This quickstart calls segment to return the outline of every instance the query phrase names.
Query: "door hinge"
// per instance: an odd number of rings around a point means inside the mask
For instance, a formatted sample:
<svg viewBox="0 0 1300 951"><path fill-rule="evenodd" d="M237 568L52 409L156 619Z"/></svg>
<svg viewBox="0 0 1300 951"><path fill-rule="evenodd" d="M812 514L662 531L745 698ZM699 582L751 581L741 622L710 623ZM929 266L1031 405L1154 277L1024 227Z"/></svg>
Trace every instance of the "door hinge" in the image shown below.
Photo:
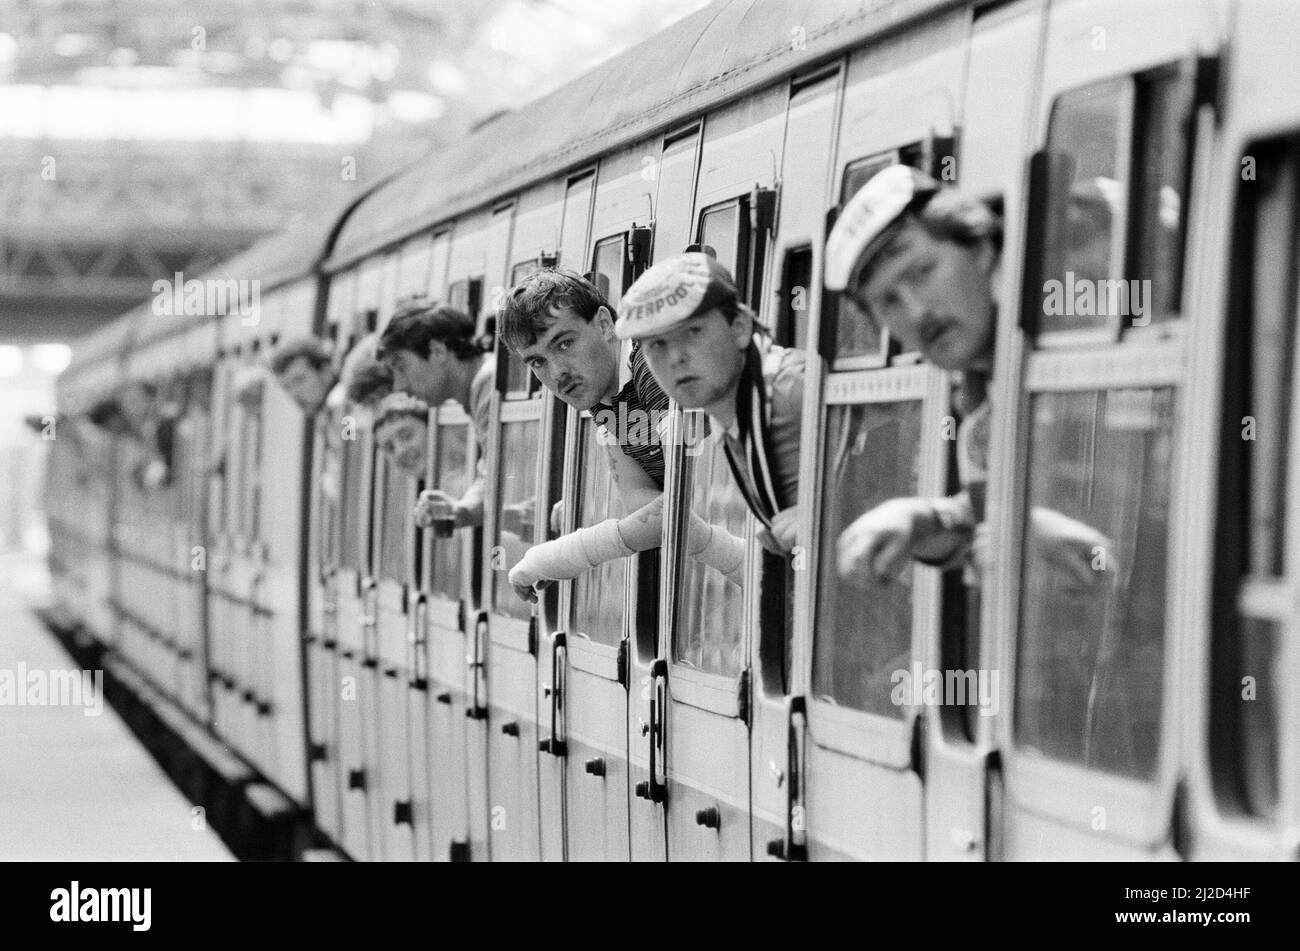
<svg viewBox="0 0 1300 951"><path fill-rule="evenodd" d="M742 670L739 678L737 699L738 707L738 718L748 726L751 726L751 678L752 668L747 667Z"/></svg>
<svg viewBox="0 0 1300 951"><path fill-rule="evenodd" d="M629 639L625 637L619 643L616 661L616 671L618 683L626 690L629 686L629 663L630 659L629 654Z"/></svg>
<svg viewBox="0 0 1300 951"><path fill-rule="evenodd" d="M919 712L913 723L910 747L910 768L921 780L925 781L925 755L926 735L925 716Z"/></svg>

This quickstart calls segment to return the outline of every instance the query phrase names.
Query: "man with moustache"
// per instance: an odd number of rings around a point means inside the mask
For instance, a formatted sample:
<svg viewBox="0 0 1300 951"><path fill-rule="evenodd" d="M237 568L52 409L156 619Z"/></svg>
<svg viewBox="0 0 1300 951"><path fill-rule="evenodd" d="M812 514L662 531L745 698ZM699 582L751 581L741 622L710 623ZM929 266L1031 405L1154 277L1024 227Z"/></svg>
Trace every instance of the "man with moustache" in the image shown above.
<svg viewBox="0 0 1300 951"><path fill-rule="evenodd" d="M860 310L938 367L960 374L955 403L962 419L958 429L957 462L961 492L945 498L904 497L888 500L861 516L842 533L837 547L840 575L864 574L875 582L885 582L905 567L908 557L942 569L968 563L984 513L991 407L986 393L993 368L997 304L994 296L1001 256L1002 222L987 205L956 190L942 189L933 177L906 165L893 165L877 173L852 197L834 226L826 244L825 287L848 295ZM1030 513L1030 540L1035 553L1052 561L1087 586L1100 580L1090 565L1096 546L1111 548L1107 538L1090 527L1052 510L1036 507Z"/></svg>

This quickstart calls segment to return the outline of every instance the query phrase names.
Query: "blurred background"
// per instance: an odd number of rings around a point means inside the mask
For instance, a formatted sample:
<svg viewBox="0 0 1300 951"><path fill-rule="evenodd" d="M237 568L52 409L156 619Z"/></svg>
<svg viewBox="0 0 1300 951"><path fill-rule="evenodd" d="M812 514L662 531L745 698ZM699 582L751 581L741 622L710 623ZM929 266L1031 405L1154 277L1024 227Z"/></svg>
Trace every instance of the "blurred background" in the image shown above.
<svg viewBox="0 0 1300 951"><path fill-rule="evenodd" d="M76 338L148 298L153 281L204 270L309 211L332 206L495 114L520 107L706 4L703 0L240 0L0 0L0 570L37 561L17 555L44 554L42 418L54 412L53 379L67 364Z"/></svg>

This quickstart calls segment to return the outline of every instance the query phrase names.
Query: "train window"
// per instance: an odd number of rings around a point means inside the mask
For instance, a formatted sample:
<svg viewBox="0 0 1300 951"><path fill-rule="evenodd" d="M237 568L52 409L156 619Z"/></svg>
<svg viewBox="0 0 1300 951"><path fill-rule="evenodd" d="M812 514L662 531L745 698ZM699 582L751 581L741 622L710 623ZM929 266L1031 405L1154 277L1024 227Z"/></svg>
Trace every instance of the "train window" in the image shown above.
<svg viewBox="0 0 1300 951"><path fill-rule="evenodd" d="M1036 258L1026 270L1025 317L1045 347L1079 340L1115 339L1127 328L1158 324L1177 316L1180 309L1182 260L1190 162L1188 130L1189 78L1178 68L1168 67L1135 77L1109 80L1063 94L1053 103L1046 150L1037 156L1029 246Z"/></svg>
<svg viewBox="0 0 1300 951"><path fill-rule="evenodd" d="M812 680L814 695L836 704L889 717L904 718L907 708L893 702L893 672L910 668L912 636L912 567L898 581L874 585L858 577L840 578L836 565L836 545L843 530L863 513L891 498L917 495L922 408L920 400L835 406L829 407L823 471L825 480L822 502Z"/></svg>
<svg viewBox="0 0 1300 951"><path fill-rule="evenodd" d="M560 242L560 264L581 271L580 265L584 258L589 229L595 182L595 172L589 172L581 176L573 178L567 183Z"/></svg>
<svg viewBox="0 0 1300 951"><path fill-rule="evenodd" d="M627 560L619 557L575 578L572 591L574 629L599 643L616 646L622 638L623 599L627 566ZM585 413L580 423L583 434L581 442L580 485L575 524L579 526L593 526L611 517L620 517L623 513L620 506L614 504L614 485L607 452L596 439L595 424Z"/></svg>
<svg viewBox="0 0 1300 951"><path fill-rule="evenodd" d="M520 358L508 347L503 345L498 348L498 361L505 355L505 380L503 390L506 399L528 398L537 387L535 376L527 370ZM509 286L512 288L530 274L539 269L538 262L534 259L512 266Z"/></svg>
<svg viewBox="0 0 1300 951"><path fill-rule="evenodd" d="M461 423L450 424L440 423L437 427L437 454L434 485L454 498L461 498L468 487L466 467L470 435L470 427ZM451 600L459 599L461 584L460 575L464 533L453 531L449 537L434 537L430 589Z"/></svg>
<svg viewBox="0 0 1300 951"><path fill-rule="evenodd" d="M626 235L620 234L598 241L593 254L592 279L616 312L626 285L627 264L626 247Z"/></svg>
<svg viewBox="0 0 1300 951"><path fill-rule="evenodd" d="M1243 176L1232 244L1234 252L1226 340L1220 476L1212 634L1211 753L1217 796L1228 808L1270 818L1277 812L1279 793L1280 709L1276 665L1291 608L1286 581L1285 527L1289 516L1286 503L1294 379L1295 327L1300 189L1300 142L1290 139L1256 144L1242 159Z"/></svg>
<svg viewBox="0 0 1300 951"><path fill-rule="evenodd" d="M468 278L453 282L448 286L447 300L450 305L463 312L472 319L477 321L481 305L483 278Z"/></svg>
<svg viewBox="0 0 1300 951"><path fill-rule="evenodd" d="M240 503L237 516L236 536L248 541L257 538L260 525L260 509L261 491L259 473L261 458L262 426L262 414L260 403L256 405L246 405L241 418L239 463L241 468L240 483Z"/></svg>
<svg viewBox="0 0 1300 951"><path fill-rule="evenodd" d="M743 210L739 199L733 199L701 211L698 242L715 250L718 262L732 274L738 288L745 287L744 258L747 247L748 215L742 214Z"/></svg>
<svg viewBox="0 0 1300 951"><path fill-rule="evenodd" d="M676 663L723 676L738 676L745 664L743 626L744 593L742 588L711 567L690 558L683 566L679 622L675 627L673 652ZM690 499L690 513L709 525L743 539L746 534L748 510L728 465L720 441L711 438L698 443L699 456L682 456L686 477L684 497ZM702 430L702 415L698 410L686 413L686 425Z"/></svg>
<svg viewBox="0 0 1300 951"><path fill-rule="evenodd" d="M408 527L412 521L411 516L415 498L413 480L385 458L382 473L384 492L379 554L378 577L402 583L408 580Z"/></svg>
<svg viewBox="0 0 1300 951"><path fill-rule="evenodd" d="M1162 685L1170 481L1174 420L1174 396L1172 388L1128 388L1107 390L1036 393L1031 399L1029 464L1016 681L1015 731L1019 744L1050 757L1117 774L1148 779L1156 769Z"/></svg>
<svg viewBox="0 0 1300 951"><path fill-rule="evenodd" d="M492 611L527 622L531 615L531 605L519 597L508 583L508 573L532 544L535 529L536 475L540 439L537 420L503 423L500 430L501 446L498 458L497 513L497 528L492 561Z"/></svg>
<svg viewBox="0 0 1300 951"><path fill-rule="evenodd" d="M783 263L776 321L773 330L774 340L778 345L803 349L807 344L808 321L812 283L812 246L788 249Z"/></svg>
<svg viewBox="0 0 1300 951"><path fill-rule="evenodd" d="M362 528L364 524L364 508L369 502L369 493L365 478L365 464L366 444L362 438L345 438L342 442L343 471L340 561L340 567L362 573L367 569L367 548L362 537Z"/></svg>

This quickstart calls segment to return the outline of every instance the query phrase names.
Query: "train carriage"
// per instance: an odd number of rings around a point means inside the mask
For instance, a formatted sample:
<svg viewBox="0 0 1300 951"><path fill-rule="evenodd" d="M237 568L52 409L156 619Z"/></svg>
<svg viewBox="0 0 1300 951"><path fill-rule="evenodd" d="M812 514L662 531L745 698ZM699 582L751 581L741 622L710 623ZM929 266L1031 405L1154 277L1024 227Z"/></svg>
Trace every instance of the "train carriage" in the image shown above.
<svg viewBox="0 0 1300 951"><path fill-rule="evenodd" d="M325 228L258 246L223 271L264 275L261 320L137 317L132 334L102 333L61 383L70 401L118 377L194 381L205 356L216 364L210 409L193 408L183 483L152 497L111 479L91 490L106 519L171 520L168 532L128 531L108 546L56 538L57 568L119 614L85 609L85 623L196 709L252 765L313 812L319 829L353 858L376 860L735 860L1295 857L1297 702L1278 687L1297 672L1294 447L1297 167L1300 78L1277 39L1300 28L1300 12L1266 0L905 0L792 4L723 0L379 185ZM485 333L504 292L533 269L558 265L589 275L614 306L643 269L693 246L710 248L778 343L806 350L798 545L788 561L766 554L715 442L670 441L663 546L544 589L536 605L518 599L505 575L530 546L622 511L591 419L546 393L500 342L485 459L459 404L430 408L428 465L418 485L379 454L363 412L344 410L338 503L322 494L326 441L268 380L257 393L234 389L275 340L313 331L347 347L386 325L400 299L420 293L461 306ZM821 285L824 239L839 207L880 167L907 162L991 204L1003 217L984 569L980 583L918 564L884 586L838 575L838 535L861 513L892 496L944 496L955 486L953 381ZM1085 596L1061 580L1035 544L1042 518L1078 519L1104 535L1109 587ZM459 493L483 466L488 490L484 526L439 537L410 521L419 484ZM1142 314L1048 307L1048 284L1085 275L1147 287ZM682 554L691 512L746 540L743 587ZM899 690L930 673L969 675L965 700L936 704ZM1070 202L1086 191L1105 204L1103 225L1085 249L1070 235ZM184 570L185 542L199 536L211 560L202 581ZM64 512L74 483L54 477L51 509ZM673 432L696 432L697 415L672 409ZM201 491L196 474L224 459L222 475ZM199 679L173 658L206 657Z"/></svg>

